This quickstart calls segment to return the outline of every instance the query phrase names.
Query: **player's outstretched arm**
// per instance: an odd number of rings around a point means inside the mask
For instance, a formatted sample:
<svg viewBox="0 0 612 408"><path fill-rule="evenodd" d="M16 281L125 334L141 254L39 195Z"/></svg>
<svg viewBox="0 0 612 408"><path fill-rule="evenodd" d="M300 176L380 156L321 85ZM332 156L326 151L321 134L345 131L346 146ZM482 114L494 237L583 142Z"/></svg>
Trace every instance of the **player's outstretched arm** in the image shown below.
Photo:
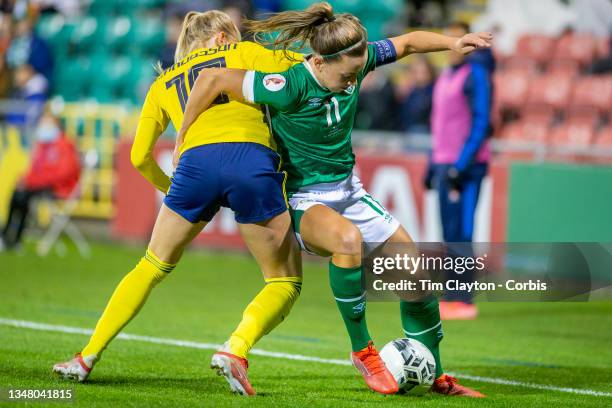
<svg viewBox="0 0 612 408"><path fill-rule="evenodd" d="M221 93L228 94L232 99L243 101L242 84L246 70L220 68L212 68L201 71L191 90L185 110L182 124L177 136L176 145L173 160L175 167L178 163L178 148L183 142L186 133L201 113L208 109L217 96Z"/></svg>
<svg viewBox="0 0 612 408"><path fill-rule="evenodd" d="M468 54L478 48L490 48L493 37L492 33L487 32L471 33L467 34L462 37L452 37L432 32L422 31L415 31L399 36L390 39L394 46L396 51L398 60L412 53L423 53L439 51L453 50L464 54Z"/></svg>

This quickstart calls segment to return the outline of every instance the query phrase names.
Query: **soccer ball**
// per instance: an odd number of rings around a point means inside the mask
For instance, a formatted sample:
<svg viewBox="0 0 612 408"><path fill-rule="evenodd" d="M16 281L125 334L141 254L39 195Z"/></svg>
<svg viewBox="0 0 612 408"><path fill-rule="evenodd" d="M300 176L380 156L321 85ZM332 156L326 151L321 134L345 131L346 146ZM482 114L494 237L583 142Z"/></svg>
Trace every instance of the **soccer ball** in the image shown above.
<svg viewBox="0 0 612 408"><path fill-rule="evenodd" d="M419 395L423 394L429 390L433 384L435 379L436 365L433 355L425 345L417 340L405 338L400 338L387 343L381 350L380 355L388 369L397 381L400 392L409 392L412 394Z"/></svg>

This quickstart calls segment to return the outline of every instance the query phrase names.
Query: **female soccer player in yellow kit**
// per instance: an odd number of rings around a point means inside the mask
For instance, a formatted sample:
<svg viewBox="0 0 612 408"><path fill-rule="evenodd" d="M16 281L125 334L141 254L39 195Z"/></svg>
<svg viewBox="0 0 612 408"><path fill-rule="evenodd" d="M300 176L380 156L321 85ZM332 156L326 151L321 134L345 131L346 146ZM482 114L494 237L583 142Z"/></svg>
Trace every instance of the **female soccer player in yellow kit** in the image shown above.
<svg viewBox="0 0 612 408"><path fill-rule="evenodd" d="M280 160L260 106L232 101L225 95L220 95L210 110L195 121L180 147L181 158L172 180L164 174L153 158L152 153L155 142L171 121L178 130L181 126L189 92L201 71L213 67L226 67L261 70L270 72L288 69L302 56L296 55L289 59L282 53L275 53L251 42L241 42L240 33L227 14L217 11L203 13L191 12L186 15L178 42L174 65L162 72L151 86L143 106L131 155L132 162L145 178L166 195L158 216L146 254L131 272L126 275L116 288L87 345L70 361L54 365L53 371L64 377L84 381L108 344L137 313L144 304L151 290L173 270L186 246L211 220L221 205L233 209L242 237L261 268L267 284L245 309L242 320L222 350L213 355L211 366L227 379L233 391L249 396L255 393L247 377L247 353L254 344L283 320L299 295L302 281L299 248L293 236L284 189L286 174L280 171Z"/></svg>

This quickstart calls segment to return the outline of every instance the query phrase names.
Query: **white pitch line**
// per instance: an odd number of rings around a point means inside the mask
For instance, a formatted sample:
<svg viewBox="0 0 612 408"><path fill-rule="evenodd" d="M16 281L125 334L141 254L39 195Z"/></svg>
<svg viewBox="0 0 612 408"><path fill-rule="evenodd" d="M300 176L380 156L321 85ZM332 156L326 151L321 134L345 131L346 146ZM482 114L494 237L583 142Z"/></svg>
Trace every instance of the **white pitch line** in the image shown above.
<svg viewBox="0 0 612 408"><path fill-rule="evenodd" d="M221 348L221 344L204 343L166 338L161 338L123 333L119 333L116 338L119 339L137 341L198 349L217 350ZM85 335L89 336L94 332L88 329L66 326L49 324L4 318L0 318L0 325L46 331ZM268 351L254 348L250 352L251 354L275 358L314 362L337 365L352 365L351 361L336 359L328 359L297 354L292 354Z"/></svg>
<svg viewBox="0 0 612 408"><path fill-rule="evenodd" d="M485 377L465 374L457 373L449 373L450 375L457 376L462 378L479 382L498 384L522 387L544 390L553 391L585 395L607 397L612 397L612 393L605 392L586 389L578 389L566 387L559 387L534 383L528 383L498 378Z"/></svg>
<svg viewBox="0 0 612 408"><path fill-rule="evenodd" d="M515 381L499 378L485 377L459 373L449 373L449 374L473 381L552 391L583 395L606 397L612 397L612 393L605 392L586 389L579 389ZM93 331L89 329L19 320L4 318L0 318L0 325L44 331L86 335L91 335ZM124 333L120 333L116 338L124 340L138 341L159 344L198 349L217 350L223 346L219 344L205 343L147 336L136 335ZM251 349L251 354L275 358L301 361L316 362L325 364L349 366L352 365L350 361L337 359L329 359L296 354L274 352L258 349Z"/></svg>

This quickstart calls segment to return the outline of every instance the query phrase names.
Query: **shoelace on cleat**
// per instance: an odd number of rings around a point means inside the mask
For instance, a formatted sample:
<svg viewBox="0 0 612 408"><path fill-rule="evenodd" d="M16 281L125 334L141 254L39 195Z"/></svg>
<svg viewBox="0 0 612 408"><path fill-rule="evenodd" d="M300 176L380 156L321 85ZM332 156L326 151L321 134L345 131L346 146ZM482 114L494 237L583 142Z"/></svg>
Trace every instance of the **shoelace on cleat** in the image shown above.
<svg viewBox="0 0 612 408"><path fill-rule="evenodd" d="M374 347L372 342L368 342L368 348L359 354L363 353L360 359L371 375L377 374L382 372L386 370L386 367L383 362L378 353Z"/></svg>
<svg viewBox="0 0 612 408"><path fill-rule="evenodd" d="M446 391L447 393L451 391L456 383L457 383L457 379L454 377L445 374L444 376L439 379L439 382L444 383L446 383L448 386L448 390Z"/></svg>

